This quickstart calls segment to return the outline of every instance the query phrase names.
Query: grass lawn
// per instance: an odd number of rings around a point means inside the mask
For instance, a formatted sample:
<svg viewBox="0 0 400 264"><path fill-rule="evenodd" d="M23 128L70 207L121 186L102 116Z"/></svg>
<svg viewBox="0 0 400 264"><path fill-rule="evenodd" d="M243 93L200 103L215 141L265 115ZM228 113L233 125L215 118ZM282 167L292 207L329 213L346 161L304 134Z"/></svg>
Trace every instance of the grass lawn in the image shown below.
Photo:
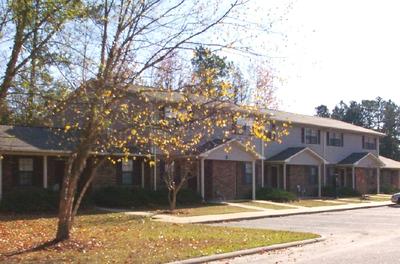
<svg viewBox="0 0 400 264"><path fill-rule="evenodd" d="M11 263L119 263L158 263L237 250L319 237L315 234L292 232L221 227L202 225L184 225L155 222L145 218L140 218L119 213L107 213L105 214L88 214L77 217L71 240L40 251L28 252L12 256L6 255L11 252L25 250L51 240L54 234L57 220L53 217L42 218L0 215L0 262Z"/></svg>
<svg viewBox="0 0 400 264"><path fill-rule="evenodd" d="M385 195L382 194L378 195L369 195L369 199L366 201L375 201L379 202L390 201L391 197L390 195Z"/></svg>
<svg viewBox="0 0 400 264"><path fill-rule="evenodd" d="M264 203L251 201L247 201L245 202L240 202L240 204L252 206L254 206L266 209L280 210L283 209L295 209L295 207L292 207L283 205L279 205Z"/></svg>
<svg viewBox="0 0 400 264"><path fill-rule="evenodd" d="M310 207L327 206L332 206L336 205L347 204L344 202L342 203L325 201L309 199L305 199L307 200L301 200L288 203L290 206L291 204L293 205L306 207ZM336 199L335 201L337 201Z"/></svg>
<svg viewBox="0 0 400 264"><path fill-rule="evenodd" d="M253 212L258 210L255 210L244 208L233 206L222 204L205 204L207 205L194 206L186 208L179 208L173 213L177 216L187 217L188 216L212 215L219 214L235 213L244 212Z"/></svg>

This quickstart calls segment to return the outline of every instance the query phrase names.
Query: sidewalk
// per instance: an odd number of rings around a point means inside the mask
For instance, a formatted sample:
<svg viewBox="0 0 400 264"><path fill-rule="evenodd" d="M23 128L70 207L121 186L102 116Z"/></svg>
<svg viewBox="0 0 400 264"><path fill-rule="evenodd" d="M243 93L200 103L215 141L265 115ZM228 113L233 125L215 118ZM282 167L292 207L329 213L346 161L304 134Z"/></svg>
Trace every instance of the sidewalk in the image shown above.
<svg viewBox="0 0 400 264"><path fill-rule="evenodd" d="M261 211L247 212L235 213L212 215L208 215L185 217L161 214L151 216L155 221L159 221L166 222L183 224L196 223L215 223L229 221L236 221L241 220L284 216L304 214L309 214L327 212L331 212L348 210L363 209L377 207L387 206L392 204L389 200L384 202L373 202L353 204L336 205L315 207L304 207L293 209L280 209L282 210L265 209ZM135 214L132 212L127 212L127 214Z"/></svg>

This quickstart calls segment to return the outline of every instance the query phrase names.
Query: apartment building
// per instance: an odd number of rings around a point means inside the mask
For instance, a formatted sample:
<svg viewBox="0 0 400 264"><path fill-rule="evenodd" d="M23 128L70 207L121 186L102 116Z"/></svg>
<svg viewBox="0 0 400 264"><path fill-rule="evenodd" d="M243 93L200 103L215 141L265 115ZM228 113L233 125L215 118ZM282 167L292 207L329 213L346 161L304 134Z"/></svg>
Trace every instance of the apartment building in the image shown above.
<svg viewBox="0 0 400 264"><path fill-rule="evenodd" d="M191 174L187 187L199 192L205 200L227 200L245 198L255 198L256 189L262 187L280 188L294 192L301 196L322 196L324 186L335 186L352 188L362 193L379 193L383 187L400 188L400 162L379 156L379 139L385 136L381 133L336 120L289 113L281 111L267 110L271 117L277 122L291 122L289 135L282 138L282 143L273 142L266 144L258 140L254 140L255 149L250 149L243 144L243 134L226 141L216 138L203 144L198 148L198 152L192 154L196 161L189 163L184 159L175 162L175 172L178 177L184 174ZM64 172L65 161L70 151L61 137L50 128L38 127L0 126L0 196L15 187L34 186L46 188L59 189ZM148 154L131 153L131 157L127 162L107 163L100 168L91 188L109 185L122 185L153 189L163 188L163 175L165 171L162 156L157 156L155 166L149 166ZM230 152L225 151L229 145Z"/></svg>

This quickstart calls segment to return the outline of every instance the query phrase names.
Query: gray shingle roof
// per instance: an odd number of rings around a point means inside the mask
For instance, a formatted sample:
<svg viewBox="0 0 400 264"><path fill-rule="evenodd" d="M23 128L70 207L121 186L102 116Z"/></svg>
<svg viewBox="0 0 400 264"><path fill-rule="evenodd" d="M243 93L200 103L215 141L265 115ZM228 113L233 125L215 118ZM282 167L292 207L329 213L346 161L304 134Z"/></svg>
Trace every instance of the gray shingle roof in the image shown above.
<svg viewBox="0 0 400 264"><path fill-rule="evenodd" d="M72 144L65 139L65 135L63 131L59 129L54 128L38 127L33 127L11 126L0 125L0 151L9 151L32 152L69 152L72 148Z"/></svg>
<svg viewBox="0 0 400 264"><path fill-rule="evenodd" d="M333 129L342 130L350 132L369 134L380 136L385 136L385 134L369 129L365 128L342 121L329 118L325 118L314 116L292 113L278 110L268 109L264 109L254 110L254 108L250 108L252 112L259 112L271 115L271 119L284 122L291 122L295 124L301 124ZM182 93L177 91L173 92L167 92L166 90L143 86L131 86L129 91L135 92L142 91L146 91L146 95L156 100L171 102L178 102L185 99ZM230 109L238 111L247 109L246 106L239 106L235 104L227 102L224 102L223 106ZM202 101L207 101L207 99L197 95L191 96L191 100Z"/></svg>
<svg viewBox="0 0 400 264"><path fill-rule="evenodd" d="M277 110L273 110L267 109L269 110L263 110L270 114L271 114L271 118L278 121L289 122L289 121L295 124L305 125L309 125L331 129L343 130L351 132L362 133L367 134L371 134L379 136L385 136L385 134L369 129L368 129L342 121L329 118L325 118L313 116L299 114L287 112Z"/></svg>
<svg viewBox="0 0 400 264"><path fill-rule="evenodd" d="M291 157L298 153L299 152L305 149L307 147L290 147L279 153L273 156L266 160L269 161L282 161L286 160Z"/></svg>
<svg viewBox="0 0 400 264"><path fill-rule="evenodd" d="M357 162L363 158L370 153L367 152L361 152L357 153L353 153L348 156L336 164L343 165L351 165Z"/></svg>
<svg viewBox="0 0 400 264"><path fill-rule="evenodd" d="M395 160L393 160L389 158L387 158L383 156L379 156L379 159L386 165L382 168L395 169L400 169L400 162Z"/></svg>

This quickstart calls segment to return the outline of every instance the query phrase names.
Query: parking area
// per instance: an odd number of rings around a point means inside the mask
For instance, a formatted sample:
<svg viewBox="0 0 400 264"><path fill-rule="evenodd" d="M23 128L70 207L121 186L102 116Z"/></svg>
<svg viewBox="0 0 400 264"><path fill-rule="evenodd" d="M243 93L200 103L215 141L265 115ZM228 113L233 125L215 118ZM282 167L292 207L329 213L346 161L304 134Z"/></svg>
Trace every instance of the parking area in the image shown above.
<svg viewBox="0 0 400 264"><path fill-rule="evenodd" d="M221 225L254 228L260 228L311 232L320 234L326 237L326 241L301 247L287 249L269 252L222 261L214 263L319 263L400 263L400 252L399 248L400 240L400 206L388 206L385 207L306 215L299 215L275 218L268 218L226 223Z"/></svg>

